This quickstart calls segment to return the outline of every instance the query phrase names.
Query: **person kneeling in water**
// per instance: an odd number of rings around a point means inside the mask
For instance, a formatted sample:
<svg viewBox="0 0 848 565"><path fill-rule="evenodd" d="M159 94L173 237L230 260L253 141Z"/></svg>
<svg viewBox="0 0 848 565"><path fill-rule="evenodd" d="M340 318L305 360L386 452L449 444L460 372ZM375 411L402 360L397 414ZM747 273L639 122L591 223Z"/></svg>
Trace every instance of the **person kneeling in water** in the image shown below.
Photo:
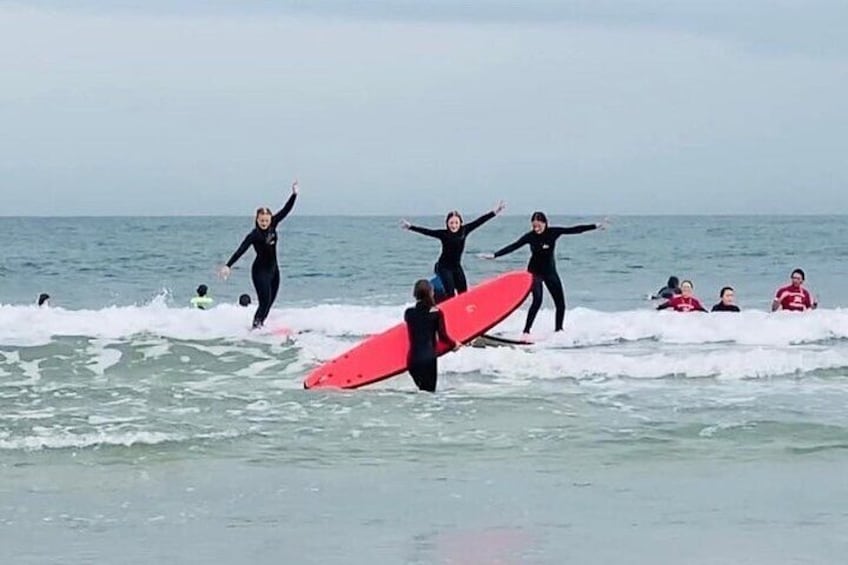
<svg viewBox="0 0 848 565"><path fill-rule="evenodd" d="M690 280L685 280L680 284L681 294L676 295L656 308L658 310L662 310L670 308L677 312L693 312L691 311L708 312L694 295L693 297L693 284Z"/></svg>
<svg viewBox="0 0 848 565"><path fill-rule="evenodd" d="M421 279L415 283L413 295L417 302L415 306L407 309L404 315L404 319L407 326L410 344L408 359L408 370L418 388L424 391L435 392L437 380L437 360L436 349L438 341L442 341L449 345L452 349L457 350L461 345L447 334L443 312L435 306L434 291L429 281Z"/></svg>
<svg viewBox="0 0 848 565"><path fill-rule="evenodd" d="M711 312L741 312L740 308L734 304L735 291L732 287L726 286L721 289L720 294L720 302L716 304L711 308Z"/></svg>

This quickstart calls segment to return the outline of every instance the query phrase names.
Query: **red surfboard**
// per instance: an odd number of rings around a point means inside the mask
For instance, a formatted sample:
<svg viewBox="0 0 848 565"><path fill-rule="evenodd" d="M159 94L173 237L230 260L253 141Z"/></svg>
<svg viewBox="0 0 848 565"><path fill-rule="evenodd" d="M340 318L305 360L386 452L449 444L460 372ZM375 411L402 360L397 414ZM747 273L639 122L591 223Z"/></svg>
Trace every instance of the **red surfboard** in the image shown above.
<svg viewBox="0 0 848 565"><path fill-rule="evenodd" d="M304 379L304 388L356 388L378 382L406 371L409 342L406 324L402 322L382 333L369 337L348 351L318 367ZM521 305L529 293L532 285L532 275L525 271L514 271L490 279L472 288L467 292L444 301L438 306L444 314L447 332L454 339L464 343L481 335L499 323ZM446 344L438 343L437 356L448 352Z"/></svg>

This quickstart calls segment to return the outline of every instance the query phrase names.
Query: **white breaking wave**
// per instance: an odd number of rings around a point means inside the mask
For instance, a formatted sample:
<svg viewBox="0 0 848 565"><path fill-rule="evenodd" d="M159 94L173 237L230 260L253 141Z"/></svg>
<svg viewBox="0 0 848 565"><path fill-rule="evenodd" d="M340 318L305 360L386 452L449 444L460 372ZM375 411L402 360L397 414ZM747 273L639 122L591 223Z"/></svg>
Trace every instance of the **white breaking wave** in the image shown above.
<svg viewBox="0 0 848 565"><path fill-rule="evenodd" d="M678 377L732 379L762 378L848 368L848 310L838 309L799 314L751 311L740 314L682 314L648 311L601 312L580 308L568 313L565 333L553 334L553 312L543 309L536 323L535 345L513 348L469 348L441 359L442 370L473 380L480 374L502 385L524 386L536 380L618 378L651 379ZM266 326L270 329L252 333L249 328L254 309L222 304L207 311L168 307L160 300L145 306L113 307L96 310L41 309L29 306L0 306L0 348L0 375L17 374L5 382L35 383L41 376L40 360L23 361L15 348L48 344L56 338L75 336L88 339L80 353L90 371L100 376L121 371L122 364L129 363L114 346L116 342L129 342L145 361L167 362L172 353L172 340L180 340L201 353L224 360L234 353L250 353L254 358L233 374L243 378L274 369L284 343L294 353L279 375L281 387L299 388L306 373L323 361L340 354L367 335L378 333L400 322L405 305L372 308L340 304L273 310ZM497 327L493 332L516 337L521 331L526 311L519 310ZM189 373L193 370L190 357L183 352L173 363ZM296 334L293 345L272 330L287 327Z"/></svg>
<svg viewBox="0 0 848 565"><path fill-rule="evenodd" d="M0 450L78 449L99 446L129 447L140 445L154 445L192 441L215 440L236 438L239 434L223 432L200 434L192 436L181 434L152 431L115 431L105 430L86 433L74 433L49 429L37 430L35 434L22 437L6 437L0 436Z"/></svg>
<svg viewBox="0 0 848 565"><path fill-rule="evenodd" d="M273 309L266 324L267 330L253 332L249 330L253 309L226 304L204 311L186 308L169 308L159 301L143 306L110 307L98 310L77 310L0 305L0 346L29 346L47 344L56 336L78 336L101 339L127 339L144 334L174 339L189 340L233 339L238 340L273 341L275 329L288 328L296 332L308 332L335 338L344 337L357 338L380 332L401 321L405 305L371 307L347 305L320 305L311 307ZM727 343L776 347L848 339L848 309L820 310L803 314L750 311L739 314L683 314L645 310L617 312L603 312L580 308L568 312L565 333L552 334L553 312L543 309L536 321L533 334L540 340L533 349L590 347L648 340L669 344L704 344ZM526 311L520 309L492 331L516 337L521 332Z"/></svg>

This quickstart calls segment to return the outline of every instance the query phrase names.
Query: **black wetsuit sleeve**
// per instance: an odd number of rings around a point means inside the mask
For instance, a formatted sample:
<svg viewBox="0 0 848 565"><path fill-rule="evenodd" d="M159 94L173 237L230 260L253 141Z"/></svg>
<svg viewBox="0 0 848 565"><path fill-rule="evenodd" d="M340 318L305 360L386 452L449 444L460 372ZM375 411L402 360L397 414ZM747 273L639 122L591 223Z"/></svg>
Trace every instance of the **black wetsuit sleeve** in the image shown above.
<svg viewBox="0 0 848 565"><path fill-rule="evenodd" d="M548 228L555 236L566 235L571 235L578 234L594 230L598 228L598 224L585 224L581 225L578 225L566 227L552 227Z"/></svg>
<svg viewBox="0 0 848 565"><path fill-rule="evenodd" d="M494 218L497 215L491 211L465 225L466 234L470 233L481 226L488 221Z"/></svg>
<svg viewBox="0 0 848 565"><path fill-rule="evenodd" d="M297 196L298 194L292 193L282 209L273 215L273 223L276 224L280 223L292 210Z"/></svg>
<svg viewBox="0 0 848 565"><path fill-rule="evenodd" d="M433 229L411 225L410 224L409 231L421 234L427 236L436 238L442 240L446 230L440 229Z"/></svg>
<svg viewBox="0 0 848 565"><path fill-rule="evenodd" d="M524 245L530 242L529 241L530 233L524 235L516 241L500 249L494 253L494 257L499 257L513 252Z"/></svg>
<svg viewBox="0 0 848 565"><path fill-rule="evenodd" d="M438 320L437 329L439 340L447 344L451 348L449 349L454 349L457 345L456 341L451 338L448 334L446 328L444 316L443 312L439 309L437 314Z"/></svg>
<svg viewBox="0 0 848 565"><path fill-rule="evenodd" d="M671 307L671 303L668 301L665 302L661 304L656 307L656 310L663 310Z"/></svg>
<svg viewBox="0 0 848 565"><path fill-rule="evenodd" d="M245 238L241 244L228 261L227 261L226 265L229 269L235 264L248 249L251 245L253 240L254 233L252 230Z"/></svg>

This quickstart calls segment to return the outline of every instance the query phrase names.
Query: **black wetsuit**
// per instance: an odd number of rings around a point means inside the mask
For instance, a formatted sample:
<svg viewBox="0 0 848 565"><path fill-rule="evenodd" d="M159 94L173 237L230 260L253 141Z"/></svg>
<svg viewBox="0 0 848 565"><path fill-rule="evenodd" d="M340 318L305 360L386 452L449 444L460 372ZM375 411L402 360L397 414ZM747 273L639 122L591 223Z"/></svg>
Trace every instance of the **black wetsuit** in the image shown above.
<svg viewBox="0 0 848 565"><path fill-rule="evenodd" d="M652 299L662 299L667 300L671 298L676 295L680 295L682 292L680 288L676 287L666 286L659 290L656 295L652 296Z"/></svg>
<svg viewBox="0 0 848 565"><path fill-rule="evenodd" d="M446 297L451 297L457 294L467 292L467 282L464 271L461 265L461 259L464 249L467 236L486 222L497 215L493 212L489 212L469 223L461 226L457 232L452 232L447 229L432 229L415 226L410 226L408 230L439 239L442 244L442 250L433 271L441 278Z"/></svg>
<svg viewBox="0 0 848 565"><path fill-rule="evenodd" d="M741 309L736 305L726 305L720 301L711 308L711 312L741 312Z"/></svg>
<svg viewBox="0 0 848 565"><path fill-rule="evenodd" d="M437 359L436 352L437 340L444 342L452 348L456 347L455 341L447 334L445 326L444 315L439 309L430 307L419 301L415 306L407 309L404 315L409 337L410 347L407 360L409 373L420 390L435 392L437 377Z"/></svg>
<svg viewBox="0 0 848 565"><path fill-rule="evenodd" d="M554 301L556 310L555 319L555 331L561 331L563 327L566 305L561 280L557 272L555 261L555 249L556 241L560 235L578 234L597 229L598 224L587 224L568 227L548 227L540 234L533 231L528 232L515 242L495 252L494 256L499 257L512 252L525 245L529 245L531 249L531 257L528 264L527 270L533 274L532 301L527 317L523 333L529 333L542 303L542 285L546 286Z"/></svg>
<svg viewBox="0 0 848 565"><path fill-rule="evenodd" d="M246 237L227 263L227 267L232 267L246 251L249 247L253 246L256 254L251 271L253 283L256 290L258 301L258 306L254 317L253 326L258 327L262 326L276 298L280 282L280 274L277 260L276 247L278 239L276 227L291 211L295 202L296 194L292 194L282 209L272 216L271 223L267 229L263 230L256 226Z"/></svg>

